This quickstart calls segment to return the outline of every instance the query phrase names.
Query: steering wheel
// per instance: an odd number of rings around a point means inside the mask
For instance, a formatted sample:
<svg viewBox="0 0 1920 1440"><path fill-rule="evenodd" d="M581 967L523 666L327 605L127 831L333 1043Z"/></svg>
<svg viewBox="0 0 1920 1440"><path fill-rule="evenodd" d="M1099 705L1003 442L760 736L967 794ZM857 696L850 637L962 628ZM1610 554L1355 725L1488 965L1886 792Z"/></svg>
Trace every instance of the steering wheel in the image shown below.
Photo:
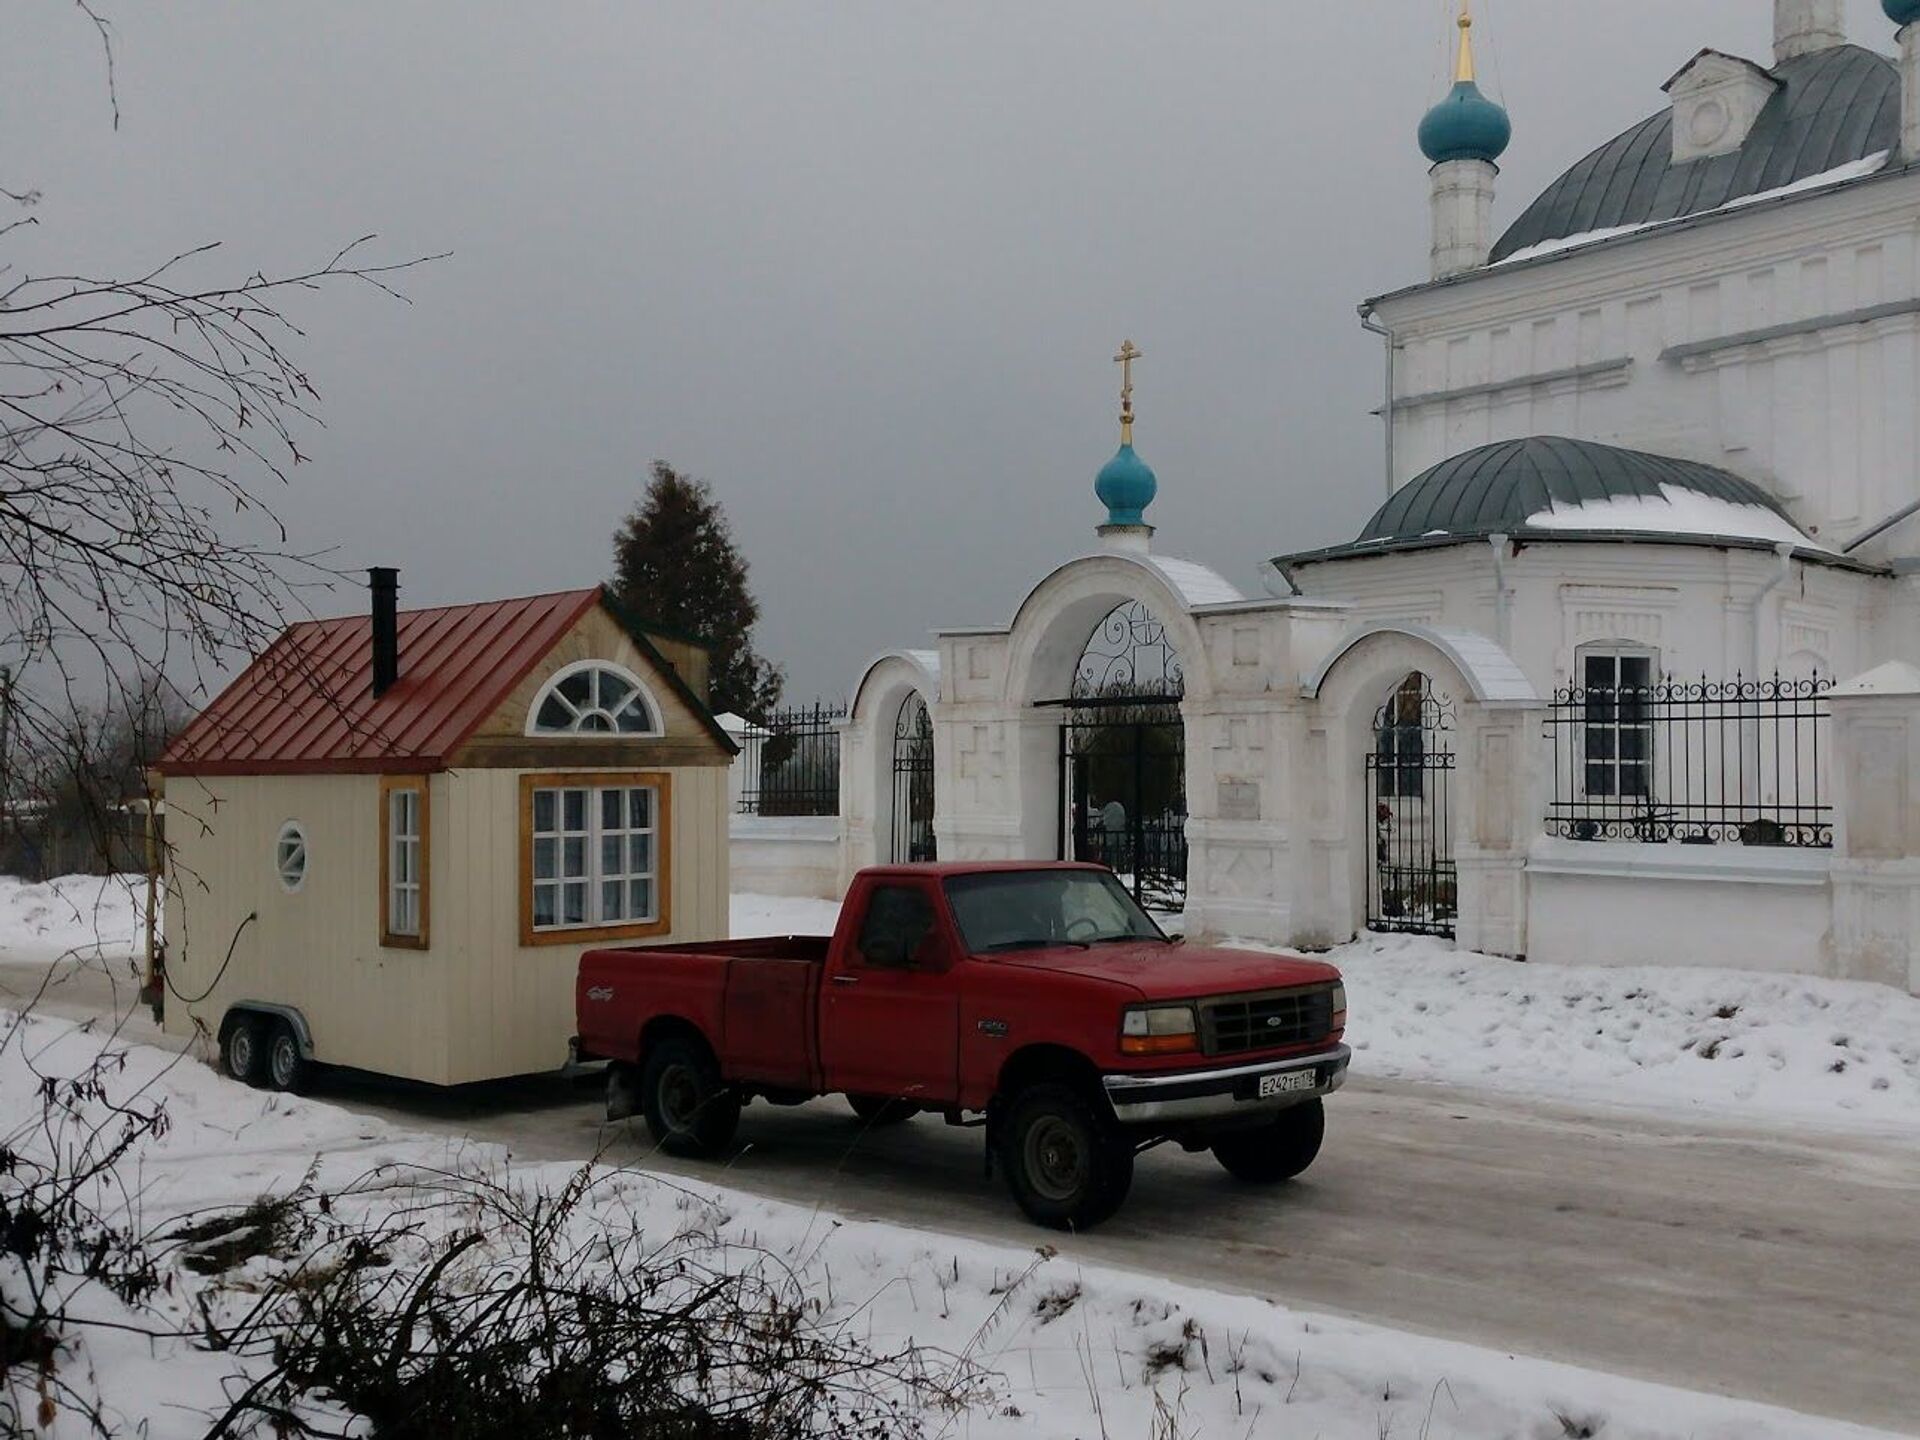
<svg viewBox="0 0 1920 1440"><path fill-rule="evenodd" d="M1078 941L1097 937L1100 931L1099 923L1090 917L1086 916L1081 916L1069 922L1065 928L1065 938L1070 941ZM1080 937L1075 935L1076 927L1086 926L1089 932L1088 937Z"/></svg>

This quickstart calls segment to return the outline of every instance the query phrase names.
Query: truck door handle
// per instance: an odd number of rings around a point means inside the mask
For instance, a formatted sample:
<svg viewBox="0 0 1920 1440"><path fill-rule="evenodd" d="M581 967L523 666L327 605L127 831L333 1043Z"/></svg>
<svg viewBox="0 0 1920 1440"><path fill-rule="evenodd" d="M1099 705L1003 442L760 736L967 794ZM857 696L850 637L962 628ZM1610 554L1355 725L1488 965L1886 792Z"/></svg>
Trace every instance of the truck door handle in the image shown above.
<svg viewBox="0 0 1920 1440"><path fill-rule="evenodd" d="M831 979L833 984L847 986L859 984L859 976L841 973L833 975Z"/></svg>

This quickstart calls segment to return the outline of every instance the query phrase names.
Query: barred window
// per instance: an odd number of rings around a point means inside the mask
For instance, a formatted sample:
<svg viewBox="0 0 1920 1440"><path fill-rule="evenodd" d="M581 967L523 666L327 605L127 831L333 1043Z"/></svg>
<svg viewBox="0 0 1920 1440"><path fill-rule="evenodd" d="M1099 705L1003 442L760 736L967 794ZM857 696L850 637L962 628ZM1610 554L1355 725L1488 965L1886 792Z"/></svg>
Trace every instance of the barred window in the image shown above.
<svg viewBox="0 0 1920 1440"><path fill-rule="evenodd" d="M1585 771L1584 791L1587 796L1606 798L1643 798L1652 796L1653 752L1652 692L1656 656L1646 651L1588 651L1581 656L1584 703L1583 747Z"/></svg>

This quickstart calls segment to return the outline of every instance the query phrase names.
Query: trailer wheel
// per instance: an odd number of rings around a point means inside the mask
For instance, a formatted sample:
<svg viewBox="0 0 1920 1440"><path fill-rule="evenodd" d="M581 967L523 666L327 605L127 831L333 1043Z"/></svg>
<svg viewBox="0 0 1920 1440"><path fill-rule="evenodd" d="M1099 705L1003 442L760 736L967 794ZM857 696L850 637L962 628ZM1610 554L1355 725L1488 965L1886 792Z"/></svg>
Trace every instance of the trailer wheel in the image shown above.
<svg viewBox="0 0 1920 1440"><path fill-rule="evenodd" d="M222 1031L220 1045L221 1067L229 1077L246 1084L258 1086L261 1082L264 1068L265 1028L261 1018L241 1011L229 1016Z"/></svg>
<svg viewBox="0 0 1920 1440"><path fill-rule="evenodd" d="M1125 1135L1079 1090L1067 1084L1047 1083L1034 1086L1013 1097L999 1132L1000 1157L1016 1202L1031 1220L1054 1229L1087 1230L1110 1217L1123 1202L1132 1184L1134 1152Z"/></svg>
<svg viewBox="0 0 1920 1440"><path fill-rule="evenodd" d="M741 1106L737 1093L723 1083L716 1063L705 1045L688 1037L671 1037L649 1046L641 1071L641 1097L648 1130L660 1148L672 1154L694 1157L710 1157L724 1150L736 1132Z"/></svg>
<svg viewBox="0 0 1920 1440"><path fill-rule="evenodd" d="M303 1094L310 1080L312 1067L303 1054L296 1034L291 1024L283 1020L271 1027L265 1057L265 1079L272 1089L285 1093Z"/></svg>
<svg viewBox="0 0 1920 1440"><path fill-rule="evenodd" d="M863 1094L849 1094L846 1098L854 1114L871 1129L899 1124L913 1117L917 1113L917 1107L901 1099Z"/></svg>
<svg viewBox="0 0 1920 1440"><path fill-rule="evenodd" d="M1316 1098L1281 1111L1271 1124L1221 1135L1213 1142L1212 1151L1219 1162L1234 1178L1253 1183L1273 1183L1292 1179L1310 1166L1319 1153L1325 1132L1324 1104Z"/></svg>

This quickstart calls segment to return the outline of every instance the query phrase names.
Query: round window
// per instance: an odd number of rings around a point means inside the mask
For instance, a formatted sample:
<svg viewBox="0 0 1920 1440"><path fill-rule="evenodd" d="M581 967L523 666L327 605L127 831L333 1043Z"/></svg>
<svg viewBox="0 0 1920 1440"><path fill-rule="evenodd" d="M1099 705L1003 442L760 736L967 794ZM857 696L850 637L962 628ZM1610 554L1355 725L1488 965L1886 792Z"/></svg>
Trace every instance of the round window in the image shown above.
<svg viewBox="0 0 1920 1440"><path fill-rule="evenodd" d="M280 829L276 838L274 853L275 869L283 889L289 892L299 891L306 877L308 858L308 844L303 828L298 821L288 820Z"/></svg>

